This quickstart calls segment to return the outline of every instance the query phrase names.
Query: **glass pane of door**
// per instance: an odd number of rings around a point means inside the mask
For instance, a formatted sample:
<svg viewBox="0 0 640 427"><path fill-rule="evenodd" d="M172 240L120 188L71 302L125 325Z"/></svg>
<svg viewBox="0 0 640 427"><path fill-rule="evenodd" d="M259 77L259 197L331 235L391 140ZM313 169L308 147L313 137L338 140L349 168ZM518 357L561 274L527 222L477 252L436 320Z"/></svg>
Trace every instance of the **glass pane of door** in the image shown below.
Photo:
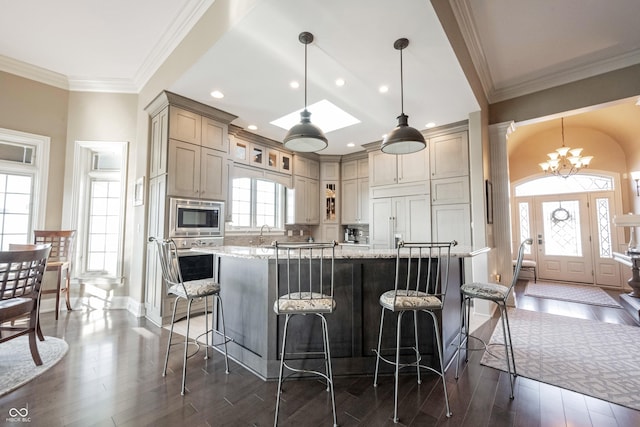
<svg viewBox="0 0 640 427"><path fill-rule="evenodd" d="M580 211L579 204L577 200L571 201L551 201L542 203L544 233L546 241L544 247L544 253L548 256L582 256L582 243L580 231Z"/></svg>

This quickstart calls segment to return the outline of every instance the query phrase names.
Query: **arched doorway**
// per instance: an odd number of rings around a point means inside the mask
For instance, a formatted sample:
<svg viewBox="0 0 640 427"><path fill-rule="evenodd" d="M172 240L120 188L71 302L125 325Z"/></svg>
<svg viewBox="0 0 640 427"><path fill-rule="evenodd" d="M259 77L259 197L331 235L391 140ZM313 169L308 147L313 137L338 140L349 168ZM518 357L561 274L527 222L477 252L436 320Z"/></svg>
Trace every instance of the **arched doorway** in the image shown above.
<svg viewBox="0 0 640 427"><path fill-rule="evenodd" d="M618 246L618 231L613 224L613 216L621 211L619 180L617 174L593 171L564 178L537 175L512 184L512 234L515 240L514 245L529 237L534 238L534 243L525 257L537 261L538 277L543 280L582 283L607 287L622 288L622 283L619 264L611 257Z"/></svg>

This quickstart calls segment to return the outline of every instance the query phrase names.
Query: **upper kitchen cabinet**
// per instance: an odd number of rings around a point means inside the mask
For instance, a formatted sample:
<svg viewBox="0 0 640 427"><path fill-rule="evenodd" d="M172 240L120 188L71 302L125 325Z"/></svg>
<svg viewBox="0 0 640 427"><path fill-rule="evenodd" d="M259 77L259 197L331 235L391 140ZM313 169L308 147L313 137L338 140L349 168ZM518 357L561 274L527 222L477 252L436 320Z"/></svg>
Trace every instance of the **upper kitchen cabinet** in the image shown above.
<svg viewBox="0 0 640 427"><path fill-rule="evenodd" d="M316 160L304 157L300 155L294 155L293 171L294 175L301 176L317 180L319 180L320 176L320 169L319 162Z"/></svg>
<svg viewBox="0 0 640 427"><path fill-rule="evenodd" d="M204 147L225 153L229 153L228 125L204 116L202 118L202 132L201 134L202 138L201 145Z"/></svg>
<svg viewBox="0 0 640 427"><path fill-rule="evenodd" d="M392 155L384 153L380 150L374 151L369 154L369 182L372 187L384 185L402 184L416 182L424 181L429 179L429 151L425 149L415 153L400 155Z"/></svg>
<svg viewBox="0 0 640 427"><path fill-rule="evenodd" d="M165 107L156 115L152 118L151 127L151 142L149 160L149 173L150 179L167 173L167 166L168 134L169 125L168 127L169 108Z"/></svg>
<svg viewBox="0 0 640 427"><path fill-rule="evenodd" d="M191 198L226 200L227 180L225 165L226 158L217 151L176 140L169 140L169 170L167 186L167 195Z"/></svg>
<svg viewBox="0 0 640 427"><path fill-rule="evenodd" d="M228 178L224 167L229 149L228 134L228 125L236 116L178 95L164 91L145 108L151 117L151 126L149 166L151 178L167 173L166 195L196 198L226 200Z"/></svg>
<svg viewBox="0 0 640 427"><path fill-rule="evenodd" d="M465 131L429 138L430 151L431 179L449 178L459 176L465 176L469 175L468 138L466 130Z"/></svg>
<svg viewBox="0 0 640 427"><path fill-rule="evenodd" d="M202 125L202 115L174 106L170 106L169 138L197 145L201 145Z"/></svg>
<svg viewBox="0 0 640 427"><path fill-rule="evenodd" d="M343 224L367 224L369 221L369 175L368 158L349 160L342 163L342 193L341 197L342 203L341 215Z"/></svg>

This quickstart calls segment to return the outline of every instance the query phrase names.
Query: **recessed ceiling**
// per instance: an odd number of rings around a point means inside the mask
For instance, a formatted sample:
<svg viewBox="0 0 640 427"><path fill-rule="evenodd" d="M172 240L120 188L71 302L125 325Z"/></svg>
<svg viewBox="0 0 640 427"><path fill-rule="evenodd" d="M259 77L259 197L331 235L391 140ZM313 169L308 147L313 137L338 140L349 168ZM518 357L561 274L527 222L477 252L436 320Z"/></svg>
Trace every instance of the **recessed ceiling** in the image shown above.
<svg viewBox="0 0 640 427"><path fill-rule="evenodd" d="M400 110L400 78L399 55L392 45L397 38L406 37L411 43L404 51L404 109L412 126L423 130L429 121L439 126L467 119L469 113L479 108L429 1L413 0L398 2L356 0L255 0L247 13L197 61L167 89L239 116L234 124L245 128L250 124L257 125L256 133L280 142L287 132L269 123L275 119L303 107L303 85L294 91L288 84L293 80L304 82L304 46L297 40L300 31L310 31L316 38L308 47L308 103L327 99L362 122L327 134L329 146L322 154L345 154L363 149L360 145L378 140L395 126ZM23 0L3 3L0 19L0 69L72 90L137 92L215 0L114 0L108 2L92 0ZM509 98L640 62L640 33L635 26L640 7L638 0L616 0L615 6L600 0L540 0L533 2L514 2L510 0L450 0L490 101ZM223 92L225 98L213 99L210 94L214 89ZM378 92L381 85L389 86L387 94ZM334 84L339 77L346 82L342 87ZM229 3L230 11L235 0L216 0Z"/></svg>

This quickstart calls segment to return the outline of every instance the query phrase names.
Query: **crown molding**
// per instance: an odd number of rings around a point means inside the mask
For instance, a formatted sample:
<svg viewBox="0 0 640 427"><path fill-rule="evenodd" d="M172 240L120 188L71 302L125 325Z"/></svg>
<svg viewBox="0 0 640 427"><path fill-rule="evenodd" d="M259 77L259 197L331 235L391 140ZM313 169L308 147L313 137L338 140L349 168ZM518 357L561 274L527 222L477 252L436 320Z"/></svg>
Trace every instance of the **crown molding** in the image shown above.
<svg viewBox="0 0 640 427"><path fill-rule="evenodd" d="M12 74L52 86L69 91L69 83L67 77L61 74L30 64L2 55L0 55L0 71L6 72Z"/></svg>
<svg viewBox="0 0 640 427"><path fill-rule="evenodd" d="M493 90L489 97L490 103L498 102L537 92L543 90L588 78L623 68L635 65L640 63L640 49L635 50L624 54L568 69L564 66L560 66L544 70L544 74L538 77L534 77L526 81L501 88Z"/></svg>
<svg viewBox="0 0 640 427"><path fill-rule="evenodd" d="M126 93L138 93L194 26L215 0L194 0L185 3L184 7L147 56L133 78L91 78L79 76L68 76L20 61L15 59L0 55L0 70L62 89L73 91Z"/></svg>
<svg viewBox="0 0 640 427"><path fill-rule="evenodd" d="M184 7L166 32L165 32L146 58L134 77L133 81L139 92L158 69L166 60L173 51L186 36L215 1L216 0L200 0L186 2Z"/></svg>
<svg viewBox="0 0 640 427"><path fill-rule="evenodd" d="M481 44L476 25L471 11L470 0L451 0L451 7L472 60L486 96L491 103L490 94L494 92L494 85L487 59Z"/></svg>

